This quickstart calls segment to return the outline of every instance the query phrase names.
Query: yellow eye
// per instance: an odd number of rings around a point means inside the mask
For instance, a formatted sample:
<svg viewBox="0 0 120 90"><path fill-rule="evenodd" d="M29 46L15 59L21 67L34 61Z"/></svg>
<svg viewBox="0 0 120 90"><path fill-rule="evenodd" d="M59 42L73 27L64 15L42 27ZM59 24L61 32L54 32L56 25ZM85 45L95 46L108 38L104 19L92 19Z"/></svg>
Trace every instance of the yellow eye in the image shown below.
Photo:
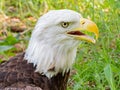
<svg viewBox="0 0 120 90"><path fill-rule="evenodd" d="M67 22L62 22L61 25L63 28L67 28L69 25L69 23Z"/></svg>

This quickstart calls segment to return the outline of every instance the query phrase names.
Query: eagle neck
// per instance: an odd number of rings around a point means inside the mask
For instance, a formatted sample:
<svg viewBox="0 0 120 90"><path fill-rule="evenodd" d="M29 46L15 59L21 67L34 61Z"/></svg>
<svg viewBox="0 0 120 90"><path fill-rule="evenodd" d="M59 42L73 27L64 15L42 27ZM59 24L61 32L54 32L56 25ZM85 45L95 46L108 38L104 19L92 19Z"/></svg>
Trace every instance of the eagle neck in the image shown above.
<svg viewBox="0 0 120 90"><path fill-rule="evenodd" d="M60 72L62 72L64 76L64 73L69 71L71 69L72 65L74 62L76 56L76 52L77 48L76 48L77 43L72 42L67 45L68 44L59 44L61 43L54 44L56 43L47 44L43 41L39 42L35 40L30 40L30 42L25 54L25 58L28 62L29 63L33 63L36 68L36 72L38 72L42 74L48 76L46 77L50 78L59 73Z"/></svg>

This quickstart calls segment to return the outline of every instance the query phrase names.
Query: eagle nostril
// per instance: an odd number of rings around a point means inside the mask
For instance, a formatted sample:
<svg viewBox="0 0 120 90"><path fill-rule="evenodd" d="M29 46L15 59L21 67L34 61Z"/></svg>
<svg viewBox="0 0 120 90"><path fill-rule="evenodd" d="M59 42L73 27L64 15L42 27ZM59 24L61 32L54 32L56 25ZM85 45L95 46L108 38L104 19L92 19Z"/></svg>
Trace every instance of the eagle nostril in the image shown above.
<svg viewBox="0 0 120 90"><path fill-rule="evenodd" d="M85 24L85 21L82 21L81 23L82 25Z"/></svg>

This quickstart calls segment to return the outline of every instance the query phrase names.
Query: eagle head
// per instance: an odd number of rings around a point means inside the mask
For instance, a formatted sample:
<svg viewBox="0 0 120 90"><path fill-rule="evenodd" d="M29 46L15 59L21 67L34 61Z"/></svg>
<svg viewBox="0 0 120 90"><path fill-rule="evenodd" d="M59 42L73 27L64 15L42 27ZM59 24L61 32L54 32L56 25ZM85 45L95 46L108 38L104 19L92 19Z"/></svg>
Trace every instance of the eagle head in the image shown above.
<svg viewBox="0 0 120 90"><path fill-rule="evenodd" d="M77 46L83 41L85 41L95 43L97 38L98 38L98 33L99 35L98 29L95 23L89 20L84 18L77 12L70 10L64 9L62 10L52 10L40 17L32 33L27 50L26 49L25 57L24 57L29 63L33 63L36 67L36 71L45 75L49 78L50 78L59 73L60 72L64 73L69 71L71 68L76 56Z"/></svg>

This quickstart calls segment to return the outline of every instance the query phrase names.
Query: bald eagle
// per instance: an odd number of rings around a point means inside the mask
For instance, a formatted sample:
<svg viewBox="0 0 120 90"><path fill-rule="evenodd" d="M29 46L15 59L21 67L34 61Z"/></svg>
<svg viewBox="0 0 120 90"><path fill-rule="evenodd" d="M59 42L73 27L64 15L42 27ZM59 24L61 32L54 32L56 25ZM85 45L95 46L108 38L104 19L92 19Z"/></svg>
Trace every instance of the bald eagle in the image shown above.
<svg viewBox="0 0 120 90"><path fill-rule="evenodd" d="M84 18L77 12L70 10L64 9L62 10L52 10L40 17L32 33L29 43L28 47L25 52L21 53L16 56L5 62L0 64L0 90L28 90L66 90L69 74L73 63L74 63L76 55L77 47L82 41L85 41L95 43L99 35L98 29L95 23L89 20ZM91 32L95 36L90 36L87 32Z"/></svg>

